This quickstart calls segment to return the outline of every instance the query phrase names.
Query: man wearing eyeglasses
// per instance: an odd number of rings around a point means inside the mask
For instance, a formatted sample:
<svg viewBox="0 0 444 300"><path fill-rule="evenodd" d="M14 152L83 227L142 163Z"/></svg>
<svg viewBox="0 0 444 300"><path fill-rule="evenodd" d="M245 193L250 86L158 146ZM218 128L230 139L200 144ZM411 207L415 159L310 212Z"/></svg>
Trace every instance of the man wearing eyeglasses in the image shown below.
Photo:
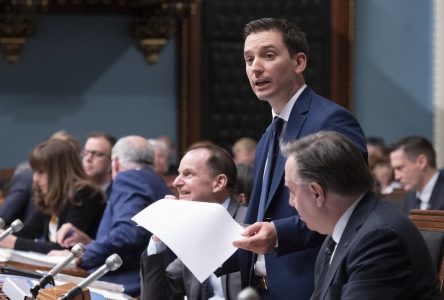
<svg viewBox="0 0 444 300"><path fill-rule="evenodd" d="M101 132L92 132L88 137L85 143L84 148L81 154L82 156L82 165L87 175L98 185L102 187L102 189L108 196L110 191L112 178L111 175L111 150L117 140L111 135Z"/></svg>

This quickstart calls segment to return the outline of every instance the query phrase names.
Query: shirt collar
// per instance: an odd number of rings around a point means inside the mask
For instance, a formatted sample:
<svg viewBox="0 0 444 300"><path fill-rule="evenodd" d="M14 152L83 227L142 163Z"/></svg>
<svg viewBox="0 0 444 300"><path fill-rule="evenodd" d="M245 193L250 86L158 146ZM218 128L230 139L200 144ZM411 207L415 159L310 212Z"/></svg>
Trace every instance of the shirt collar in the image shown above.
<svg viewBox="0 0 444 300"><path fill-rule="evenodd" d="M296 101L306 87L306 83L299 88L295 94L294 94L283 108L280 114L275 113L272 108L272 114L273 118L276 117L278 117L282 119L286 122L289 120L290 114L293 107Z"/></svg>
<svg viewBox="0 0 444 300"><path fill-rule="evenodd" d="M333 240L338 244L341 238L347 224L352 214L356 207L362 199L364 195L363 193L356 201L355 200L352 204L343 214L338 221L335 226L332 235Z"/></svg>
<svg viewBox="0 0 444 300"><path fill-rule="evenodd" d="M436 172L430 179L421 191L417 191L417 198L421 199L421 202L426 202L427 204L430 200L431 195L433 191L433 189L437 181L439 173L437 170Z"/></svg>

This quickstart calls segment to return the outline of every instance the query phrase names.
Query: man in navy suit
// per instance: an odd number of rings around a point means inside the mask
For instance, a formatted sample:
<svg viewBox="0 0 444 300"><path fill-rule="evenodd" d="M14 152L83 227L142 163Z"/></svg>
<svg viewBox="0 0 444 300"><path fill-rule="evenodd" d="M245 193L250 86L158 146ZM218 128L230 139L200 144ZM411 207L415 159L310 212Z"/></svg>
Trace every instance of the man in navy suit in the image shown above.
<svg viewBox="0 0 444 300"><path fill-rule="evenodd" d="M391 164L395 173L395 179L400 181L405 191L408 191L404 199L404 204L403 211L407 214L413 209L421 209L444 210L444 172L437 169L436 160L436 154L432 145L426 138L419 136L410 136L402 139L395 144L392 149L390 154Z"/></svg>
<svg viewBox="0 0 444 300"><path fill-rule="evenodd" d="M111 153L113 182L111 194L97 232L96 239L92 239L69 223L62 226L57 233L57 241L63 246L68 247L80 242L87 244L85 253L77 262L78 266L92 271L103 264L108 256L114 253L119 254L124 262L117 271L107 273L101 280L124 284L126 294L137 297L140 293L140 256L149 241L150 235L147 231L133 222L131 218L147 206L168 194L169 190L163 181L152 169L154 158L154 150L147 140L139 136L128 136L120 139L113 148Z"/></svg>
<svg viewBox="0 0 444 300"><path fill-rule="evenodd" d="M262 298L278 299L288 299L289 295L298 295L298 299L308 299L313 291L313 283L315 259L324 237L309 230L296 212L289 205L288 189L283 185L285 159L281 154L272 162L266 158L273 142L271 125L258 143L254 167L255 173L254 185L245 221L246 224L253 224L244 231L246 239L235 241L234 245L248 251L240 251L239 256L243 285L252 285L259 289ZM305 83L303 74L307 63L308 45L304 34L293 24L285 20L268 18L252 21L244 27L244 55L247 75L253 90L258 98L270 104L273 116L283 120L283 128L279 136L280 142L287 142L321 130L331 130L343 133L357 145L366 158L367 154L364 134L358 122L346 109L316 94ZM264 175L268 174L267 164L274 165L268 191L261 191L265 184Z"/></svg>
<svg viewBox="0 0 444 300"><path fill-rule="evenodd" d="M437 273L421 234L405 215L389 204L380 200L372 191L374 180L361 153L351 140L336 132L322 131L292 142L283 147L288 158L285 167L285 182L290 191L290 204L296 208L300 217L309 228L327 236L316 261L316 282L312 300L329 299L442 299Z"/></svg>

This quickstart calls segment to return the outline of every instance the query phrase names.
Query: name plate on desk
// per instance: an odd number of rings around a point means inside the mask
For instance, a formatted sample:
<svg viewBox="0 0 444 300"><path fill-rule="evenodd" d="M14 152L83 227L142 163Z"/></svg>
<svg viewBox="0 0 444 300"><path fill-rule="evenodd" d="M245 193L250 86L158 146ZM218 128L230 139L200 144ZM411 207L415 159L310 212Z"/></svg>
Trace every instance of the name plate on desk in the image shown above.
<svg viewBox="0 0 444 300"><path fill-rule="evenodd" d="M7 277L4 281L2 289L3 289L3 293L9 298L12 300L23 300L32 299L32 295L30 292L30 285L29 279L21 278L17 278Z"/></svg>

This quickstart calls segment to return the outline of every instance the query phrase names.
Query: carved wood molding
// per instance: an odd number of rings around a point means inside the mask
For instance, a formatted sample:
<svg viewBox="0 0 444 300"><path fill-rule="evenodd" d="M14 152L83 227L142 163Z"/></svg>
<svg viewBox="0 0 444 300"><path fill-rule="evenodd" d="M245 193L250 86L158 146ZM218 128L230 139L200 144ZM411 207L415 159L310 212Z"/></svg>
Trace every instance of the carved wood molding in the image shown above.
<svg viewBox="0 0 444 300"><path fill-rule="evenodd" d="M34 17L38 13L106 13L129 14L133 16L134 20L131 25L131 33L137 40L148 63L152 64L158 61L160 53L170 38L176 34L180 22L195 11L195 0L176 1L172 0L8 0L0 2L0 45L3 49L6 62L18 62L20 51L28 38L36 31Z"/></svg>

